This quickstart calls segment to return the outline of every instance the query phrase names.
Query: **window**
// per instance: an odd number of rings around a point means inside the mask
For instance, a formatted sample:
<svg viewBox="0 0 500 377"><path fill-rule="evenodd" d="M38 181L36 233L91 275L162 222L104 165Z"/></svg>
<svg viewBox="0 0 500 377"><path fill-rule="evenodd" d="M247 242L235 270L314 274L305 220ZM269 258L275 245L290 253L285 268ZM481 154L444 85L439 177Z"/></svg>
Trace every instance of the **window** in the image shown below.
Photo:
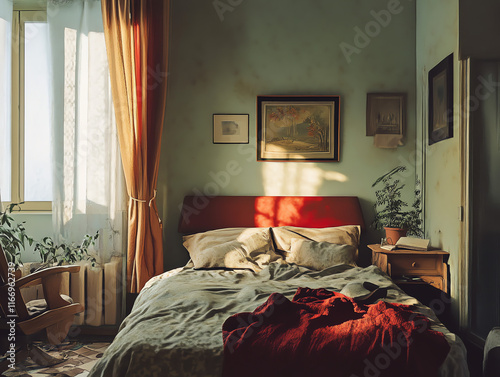
<svg viewBox="0 0 500 377"><path fill-rule="evenodd" d="M50 211L52 198L52 158L50 98L51 97L49 81L50 76L48 27L45 11L14 11L12 23L12 97L12 107L11 116L12 120L10 136L11 142L9 150L4 152L6 161L2 170L3 176L1 182L2 202L24 202L22 209L32 211Z"/></svg>
<svg viewBox="0 0 500 377"><path fill-rule="evenodd" d="M11 94L9 77L11 77L11 44L12 40L11 31L12 9L7 2L0 2L0 189L2 198L10 200L11 196L11 140Z"/></svg>

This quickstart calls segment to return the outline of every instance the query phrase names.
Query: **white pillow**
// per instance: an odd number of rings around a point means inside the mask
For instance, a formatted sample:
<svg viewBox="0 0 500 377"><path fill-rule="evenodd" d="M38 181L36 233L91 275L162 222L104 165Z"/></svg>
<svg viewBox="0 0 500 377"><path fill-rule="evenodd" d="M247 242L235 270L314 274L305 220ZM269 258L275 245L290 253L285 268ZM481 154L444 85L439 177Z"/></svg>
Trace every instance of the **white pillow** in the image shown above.
<svg viewBox="0 0 500 377"><path fill-rule="evenodd" d="M319 242L298 238L293 238L291 241L291 250L287 253L286 262L293 263L315 270L323 270L330 267L343 264L356 266L356 249L353 245L339 244L335 244L327 242Z"/></svg>
<svg viewBox="0 0 500 377"><path fill-rule="evenodd" d="M184 245L188 251L193 262L195 268L220 268L243 269L250 269L258 271L271 262L282 257L275 252L269 228L226 228L187 236L184 236Z"/></svg>

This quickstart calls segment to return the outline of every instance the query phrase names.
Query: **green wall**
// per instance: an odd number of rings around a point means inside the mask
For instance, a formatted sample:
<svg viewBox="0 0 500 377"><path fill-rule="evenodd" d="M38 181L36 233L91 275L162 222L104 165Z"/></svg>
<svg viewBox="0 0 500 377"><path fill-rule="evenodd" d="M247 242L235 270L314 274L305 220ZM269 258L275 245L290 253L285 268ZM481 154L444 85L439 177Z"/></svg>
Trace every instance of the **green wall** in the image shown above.
<svg viewBox="0 0 500 377"><path fill-rule="evenodd" d="M416 44L415 2L387 0L360 1L320 0L309 2L294 0L253 1L231 0L211 1L203 0L172 0L169 59L168 92L158 187L158 203L164 225L165 267L172 268L185 263L188 257L177 231L180 204L185 195L203 193L216 182L218 195L354 195L360 198L367 223L371 222L374 194L370 184L380 175L402 163L409 167L408 186L413 187L415 159ZM256 95L291 94L316 95L333 94L341 96L341 140L340 163L257 162L255 149L256 121ZM376 149L373 145L373 138L365 136L366 93L379 92L404 92L408 94L408 119L406 145L393 150ZM250 117L250 145L216 145L212 143L212 117L213 113L248 113ZM219 182L213 177L226 170L228 163L235 164L237 172L226 182ZM379 241L379 235L371 231L366 241ZM359 30L370 33L373 37L363 38ZM356 51L347 57L342 48Z"/></svg>
<svg viewBox="0 0 500 377"><path fill-rule="evenodd" d="M51 214L43 213L15 213L11 215L17 223L25 222L26 233L35 240L40 241L47 236L53 237L52 217ZM41 261L40 255L34 251L34 247L26 244L26 249L21 254L21 258L22 262L37 262Z"/></svg>
<svg viewBox="0 0 500 377"><path fill-rule="evenodd" d="M452 302L453 313L458 314L457 301L460 289L458 275L461 224L459 218L459 206L461 206L461 179L460 160L459 95L458 32L458 0L437 1L433 0L418 0L417 5L417 68L417 99L416 103L417 113L416 119L418 140L416 145L424 145L422 156L422 160L424 164L425 216L426 238L430 238L432 246L438 247L450 253L449 261ZM454 55L454 138L443 140L428 147L426 136L421 136L427 134L427 79L429 70L453 52Z"/></svg>

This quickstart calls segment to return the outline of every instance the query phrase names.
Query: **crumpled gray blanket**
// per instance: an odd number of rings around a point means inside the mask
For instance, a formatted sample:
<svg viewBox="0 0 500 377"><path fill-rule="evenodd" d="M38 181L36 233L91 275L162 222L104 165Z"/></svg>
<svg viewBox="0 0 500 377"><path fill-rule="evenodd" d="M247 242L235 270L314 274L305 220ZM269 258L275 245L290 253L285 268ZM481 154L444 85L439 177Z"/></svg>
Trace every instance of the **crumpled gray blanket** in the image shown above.
<svg viewBox="0 0 500 377"><path fill-rule="evenodd" d="M387 290L386 301L407 304L418 304L418 310L430 317L433 324L432 329L443 332L452 348L440 371L441 376L465 377L469 375L466 360L466 352L462 341L443 326L430 309L421 305L397 287L388 276L375 266L364 268L342 265L331 267L322 271L314 271L292 264L285 264L278 261L257 273L245 271L199 270L186 267L167 272L152 279L140 293L130 314L123 322L115 339L91 371L88 377L162 376L177 377L220 377L222 370L223 347L222 338L222 324L230 316L236 313L252 311L264 302L272 292L280 292L291 300L298 287L323 288L340 292L347 284L369 282Z"/></svg>

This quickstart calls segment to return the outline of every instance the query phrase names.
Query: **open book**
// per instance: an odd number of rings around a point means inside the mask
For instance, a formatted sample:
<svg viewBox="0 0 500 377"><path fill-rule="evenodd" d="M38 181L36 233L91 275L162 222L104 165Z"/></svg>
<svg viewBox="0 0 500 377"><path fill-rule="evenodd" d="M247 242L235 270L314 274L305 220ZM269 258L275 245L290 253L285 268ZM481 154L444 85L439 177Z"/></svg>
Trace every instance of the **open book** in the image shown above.
<svg viewBox="0 0 500 377"><path fill-rule="evenodd" d="M401 237L396 243L395 245L385 245L381 246L381 248L389 250L401 249L405 249L421 251L427 251L429 247L430 239L425 239L410 237Z"/></svg>

